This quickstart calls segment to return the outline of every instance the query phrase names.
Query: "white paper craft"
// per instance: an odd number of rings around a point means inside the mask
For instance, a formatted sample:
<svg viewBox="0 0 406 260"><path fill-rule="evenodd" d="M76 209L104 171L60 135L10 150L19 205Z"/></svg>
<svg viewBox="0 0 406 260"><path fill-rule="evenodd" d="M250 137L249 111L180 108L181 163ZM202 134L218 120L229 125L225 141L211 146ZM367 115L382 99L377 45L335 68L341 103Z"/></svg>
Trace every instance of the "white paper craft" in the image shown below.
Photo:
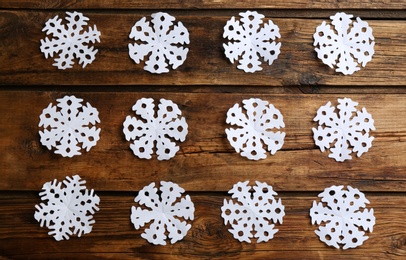
<svg viewBox="0 0 406 260"><path fill-rule="evenodd" d="M75 155L80 155L80 143L82 144L82 148L88 151L94 146L95 146L100 137L99 137L101 129L94 126L95 124L100 122L98 115L98 111L88 103L84 106L80 103L84 100L73 96L66 96L61 99L57 99L58 103L57 106L52 106L52 102L44 109L40 117L39 127L43 127L43 131L39 131L40 137L40 142L51 151L52 147L56 148L55 153L60 154L65 157L72 157Z"/></svg>
<svg viewBox="0 0 406 260"><path fill-rule="evenodd" d="M359 64L365 67L368 62L371 61L374 53L374 38L372 34L372 30L366 22L357 17L355 22L352 22L353 15L349 15L345 13L338 13L330 17L332 26L328 24L324 21L320 26L318 26L314 35L314 44L318 57L325 64L332 68L336 67L336 71L347 75L352 74L356 71L360 70Z"/></svg>
<svg viewBox="0 0 406 260"><path fill-rule="evenodd" d="M284 141L285 133L280 131L274 132L274 128L279 129L284 127L283 117L280 111L266 101L252 98L248 100L243 100L244 108L247 115L244 113L242 108L237 104L228 110L227 115L226 123L239 128L229 128L225 130L230 143L234 148L236 152L249 159L253 160L266 159L266 152L263 147L263 143L267 147L267 151L274 155L276 151L282 148Z"/></svg>
<svg viewBox="0 0 406 260"><path fill-rule="evenodd" d="M260 57L270 65L276 60L280 52L281 43L276 43L275 40L280 37L279 28L270 20L261 27L263 23L262 20L265 16L256 12L246 11L248 12L241 12L240 15L242 17L240 21L236 20L234 16L225 24L223 37L229 40L228 44L223 44L226 56L233 64L235 60L239 60L239 64L237 68L251 73L262 70Z"/></svg>
<svg viewBox="0 0 406 260"><path fill-rule="evenodd" d="M188 132L188 126L185 119L177 105L170 100L167 100L162 98L158 107L157 116L155 117L155 110L154 100L151 98L143 98L138 100L132 108L132 109L139 117L135 117L127 116L123 124L124 128L123 130L126 140L129 141L134 140L130 146L133 151L134 155L140 158L148 159L152 159L153 149L156 142L156 152L158 156L158 160L167 160L174 157L179 148L176 143L171 141L171 138L175 140L183 142L185 139Z"/></svg>
<svg viewBox="0 0 406 260"><path fill-rule="evenodd" d="M52 65L58 67L58 69L64 69L71 68L74 63L73 59L75 58L79 59L79 64L82 64L83 68L88 64L92 63L98 50L88 44L92 43L100 42L100 34L95 24L93 28L89 26L87 31L83 31L83 27L87 25L88 18L81 13L75 11L74 13L66 12L67 16L66 18L67 25L62 24L62 20L57 16L47 21L45 26L42 31L45 31L47 35L52 35L51 41L47 36L45 40L41 39L41 44L40 48L42 53L44 53L45 58L53 57L54 54L59 54L59 58L55 58L55 63Z"/></svg>
<svg viewBox="0 0 406 260"><path fill-rule="evenodd" d="M321 202L317 203L314 200L310 213L312 224L320 224L319 229L315 231L319 238L328 245L338 248L343 245L342 249L354 248L363 244L364 241L368 239L368 236L364 236L366 231L372 232L375 223L374 210L364 209L369 202L364 194L357 189L347 186L348 190L343 190L343 185L339 186L331 186L318 195L321 199ZM323 221L325 225L320 225Z"/></svg>
<svg viewBox="0 0 406 260"><path fill-rule="evenodd" d="M172 66L175 69L182 65L186 59L187 55L189 49L182 46L181 45L189 44L189 33L186 27L179 21L177 25L174 24L175 18L166 13L160 12L151 15L153 27L151 26L149 21L146 21L146 16L134 24L129 37L137 42L133 44L128 44L130 58L136 63L139 64L141 60L144 60L144 57L150 53L149 59L146 61L144 69L152 73L165 73L169 72L168 66Z"/></svg>
<svg viewBox="0 0 406 260"><path fill-rule="evenodd" d="M314 120L319 122L318 128L313 128L313 137L316 144L323 153L325 149L330 149L329 157L341 162L352 159L351 152L356 152L359 158L363 153L368 151L372 144L374 137L369 135L370 130L375 130L374 123L371 114L368 113L364 107L361 111L357 111L356 106L359 104L348 98L343 99L338 99L339 105L336 107L340 110L338 114L337 113L334 106L332 106L330 101L324 106L320 107ZM333 143L334 147L330 148Z"/></svg>
<svg viewBox="0 0 406 260"><path fill-rule="evenodd" d="M139 193L135 200L138 204L149 209L132 206L131 221L137 230L148 223L152 221L151 225L140 235L149 242L156 245L166 245L166 239L169 238L171 243L172 244L184 238L191 227L191 224L188 224L186 220L194 220L194 205L189 196L189 195L182 197L182 193L184 193L184 189L174 183L170 182L161 181L160 191L162 192L160 197L157 193L158 191L153 182L149 185L144 187Z"/></svg>
<svg viewBox="0 0 406 260"><path fill-rule="evenodd" d="M273 196L278 194L273 191L273 187L264 182L256 181L256 186L252 187L254 191L251 191L251 186L248 186L249 181L244 182L237 182L228 193L232 194L232 199L228 201L225 198L221 210L225 225L230 224L232 228L228 230L233 236L241 242L245 241L246 242L251 243L251 238L257 238L257 243L266 242L273 238L274 234L279 230L274 228L276 223L282 224L285 214L281 199L277 200Z"/></svg>
<svg viewBox="0 0 406 260"><path fill-rule="evenodd" d="M51 230L48 234L53 236L58 241L66 239L67 241L70 235L74 235L77 234L79 238L83 234L89 234L92 230L92 226L95 222L92 215L99 210L98 205L101 199L95 194L93 189L89 191L85 185L86 181L81 179L78 175L71 177L67 176L63 183L66 187L62 188L62 182L57 182L56 178L53 182L47 182L42 186L43 191L39 193L42 201L47 201L47 204L41 203L35 206L37 210L34 215L34 218L39 222L41 227L46 226Z"/></svg>

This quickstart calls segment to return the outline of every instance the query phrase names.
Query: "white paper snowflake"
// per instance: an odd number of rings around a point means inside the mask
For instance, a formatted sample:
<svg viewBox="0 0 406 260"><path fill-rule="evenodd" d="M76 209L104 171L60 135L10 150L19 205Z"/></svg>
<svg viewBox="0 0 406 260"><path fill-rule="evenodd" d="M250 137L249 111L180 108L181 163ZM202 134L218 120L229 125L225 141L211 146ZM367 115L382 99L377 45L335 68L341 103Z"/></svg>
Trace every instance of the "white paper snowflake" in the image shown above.
<svg viewBox="0 0 406 260"><path fill-rule="evenodd" d="M41 39L41 45L40 47L42 54L43 52L46 58L51 57L55 54L59 54L59 58L56 58L53 66L57 66L60 69L72 68L74 63L73 59L75 58L79 59L79 64L82 64L83 68L88 64L92 63L98 50L93 47L94 46L89 47L90 43L100 42L100 34L95 24L93 28L89 26L87 31L82 32L84 26L86 26L89 19L82 14L75 11L74 13L66 12L67 16L65 19L68 21L67 25L62 24L62 20L57 16L47 21L45 26L42 31L45 31L47 35L52 34L53 39L45 38L45 40Z"/></svg>
<svg viewBox="0 0 406 260"><path fill-rule="evenodd" d="M160 12L151 15L153 27L151 27L150 22L144 17L134 24L129 37L137 42L133 44L128 44L129 52L130 57L138 64L143 60L145 56L151 53L148 60L145 63L144 69L152 73L165 73L169 72L169 64L174 69L175 69L182 65L186 59L187 55L189 49L182 46L181 45L189 44L189 33L186 27L180 22L176 25L174 25L175 18L166 13Z"/></svg>
<svg viewBox="0 0 406 260"><path fill-rule="evenodd" d="M44 109L40 117L39 127L43 127L43 131L39 131L41 143L49 149L56 148L55 153L60 154L65 157L72 157L75 155L81 155L79 142L82 144L82 148L88 151L98 142L101 129L94 127L95 123L100 121L97 109L93 108L88 102L85 107L80 103L84 100L73 96L66 96L61 99L56 99L59 103L53 107L51 102L46 109Z"/></svg>
<svg viewBox="0 0 406 260"><path fill-rule="evenodd" d="M279 28L270 20L261 27L263 23L262 19L266 16L255 12L248 11L240 13L241 21L236 20L234 16L227 22L224 28L224 32L223 37L231 41L227 44L222 44L225 50L225 54L232 64L235 60L239 60L239 64L237 68L251 73L262 70L260 57L270 65L276 60L280 52L281 43L276 43L275 40L280 37Z"/></svg>
<svg viewBox="0 0 406 260"><path fill-rule="evenodd" d="M263 146L265 145L268 151L273 155L283 146L285 133L280 131L276 132L273 131L274 128L279 129L284 127L283 117L280 111L266 101L259 99L250 98L252 99L242 101L247 115L244 114L242 108L237 104L228 110L227 115L226 123L234 126L238 126L240 128L229 128L225 130L229 141L236 151L249 159L253 160L266 159L266 152Z"/></svg>
<svg viewBox="0 0 406 260"><path fill-rule="evenodd" d="M369 135L369 130L375 130L374 121L369 113L363 107L361 112L356 110L357 103L348 98L343 99L338 99L339 105L336 107L340 110L338 114L335 111L335 107L329 102L324 106L320 107L314 120L319 122L318 128L313 128L313 137L316 144L323 153L325 149L330 149L329 157L341 162L352 159L351 152L356 152L359 158L363 153L368 151L372 144L374 137ZM334 147L329 147L334 144Z"/></svg>
<svg viewBox="0 0 406 260"><path fill-rule="evenodd" d="M158 189L156 188L154 183L144 187L139 193L135 200L139 205L144 206L149 209L144 209L140 207L132 206L131 221L137 230L141 227L152 221L153 221L141 236L149 242L158 245L166 245L166 238L170 238L171 245L184 238L191 227L191 224L188 224L186 220L194 220L194 205L188 194L182 198L182 193L184 193L184 189L174 183L170 182L161 181L160 192L161 190L161 196L158 195Z"/></svg>
<svg viewBox="0 0 406 260"><path fill-rule="evenodd" d="M257 238L257 243L266 242L273 238L274 234L278 232L278 229L274 229L274 223L278 223L282 224L284 215L285 215L284 208L279 198L278 202L273 196L278 194L272 190L273 187L264 182L262 183L256 180L256 186L253 187L253 193L251 190L251 186L248 186L249 180L243 183L238 181L229 192L234 200L225 200L221 209L225 225L230 224L232 228L228 231L237 239L241 242L246 241L244 242L252 243L250 238L254 237Z"/></svg>
<svg viewBox="0 0 406 260"><path fill-rule="evenodd" d="M328 245L338 248L343 244L343 249L354 248L363 244L364 241L368 239L364 231L373 231L373 227L375 223L374 210L364 209L369 202L365 197L365 195L357 189L347 186L348 190L343 190L343 185L339 186L331 186L318 195L323 199L317 204L314 200L310 213L312 224L320 224L319 229L315 231L319 238ZM324 221L325 225L320 225Z"/></svg>
<svg viewBox="0 0 406 260"><path fill-rule="evenodd" d="M48 234L53 236L58 241L66 239L67 241L70 235L74 235L77 234L79 238L83 234L89 234L92 230L92 226L95 222L92 215L99 210L98 205L101 199L94 193L93 189L89 191L85 185L86 181L81 179L78 175L71 177L67 176L63 183L66 187L62 188L62 182L57 182L56 178L53 182L48 182L43 185L43 190L40 194L42 201L47 201L47 204L41 203L35 206L37 210L34 215L35 219L39 222L41 227L46 226L51 230Z"/></svg>
<svg viewBox="0 0 406 260"><path fill-rule="evenodd" d="M345 13L338 13L330 17L333 27L324 21L320 26L318 26L314 35L314 45L319 59L320 59L331 68L337 67L336 71L347 75L352 74L356 71L360 70L359 63L364 67L371 60L374 53L374 38L372 34L372 30L366 22L357 17L355 22L352 22L353 15L349 15Z"/></svg>
<svg viewBox="0 0 406 260"><path fill-rule="evenodd" d="M134 140L134 142L130 146L136 156L140 158L152 159L153 149L156 142L156 152L158 156L158 160L167 160L174 157L179 148L176 143L171 141L171 138L183 142L185 139L188 132L188 126L184 117L181 117L182 113L176 104L171 101L162 98L158 107L157 116L155 117L155 110L154 100L151 98L143 98L138 100L132 108L135 113L139 116L139 120L135 117L127 116L123 124L124 128L123 131L127 141Z"/></svg>

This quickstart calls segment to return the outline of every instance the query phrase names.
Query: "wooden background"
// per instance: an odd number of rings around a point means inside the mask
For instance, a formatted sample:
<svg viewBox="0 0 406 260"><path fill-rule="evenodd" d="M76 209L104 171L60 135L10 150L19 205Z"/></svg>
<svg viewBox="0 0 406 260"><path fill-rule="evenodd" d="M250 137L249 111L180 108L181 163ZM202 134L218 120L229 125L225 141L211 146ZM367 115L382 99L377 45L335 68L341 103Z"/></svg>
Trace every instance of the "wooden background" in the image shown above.
<svg viewBox="0 0 406 260"><path fill-rule="evenodd" d="M406 3L397 0L326 1L322 0L192 1L172 0L162 1L62 0L56 1L0 0L0 257L7 259L71 258L108 259L142 258L149 259L213 258L288 259L404 259L406 255L406 87ZM356 187L365 193L375 211L376 224L370 238L359 248L347 250L337 250L319 241L310 222L309 210L318 193L328 186L341 184ZM176 156L170 161L142 160L134 157L122 132L122 124L136 100L143 97L171 99L178 104L189 124L189 133ZM135 231L130 221L130 209L137 192L149 183L163 180L176 182L191 196L196 208L191 230L183 240L173 245L155 246L140 237L142 230ZM80 238L74 237L67 241L56 242L34 219L34 205L40 202L39 193L44 182L56 179L60 180L78 173L101 198L100 209L94 216L96 222L91 233ZM273 240L267 243L241 243L234 239L223 224L220 208L233 184L245 180L266 182L274 187L285 206L286 215ZM317 125L312 121L319 106L344 97L352 98L373 115L375 126L373 147L362 157L340 163L330 159L314 145L311 128ZM40 144L38 130L39 116L45 107L67 94L82 98L98 109L100 114L101 140L89 152L69 159L54 154ZM286 137L283 149L261 161L250 161L238 155L229 144L224 131L227 109L252 96L272 102L284 116ZM365 19L373 29L376 42L374 59L363 69L350 76L339 75L318 60L312 45L315 28L338 11L343 11ZM137 65L128 56L129 33L133 24L141 18L157 11L167 11L188 28L190 35L189 54L183 65L167 74L157 75L144 71L142 64ZM282 45L279 57L272 66L263 65L263 71L248 75L226 60L223 48L223 27L228 19L246 10L255 10L272 19L280 28ZM62 71L52 66L53 60L44 58L39 48L45 22L56 15L63 17L68 10L82 11L101 32L101 43L95 44L98 51L95 61L84 69L75 64L73 69Z"/></svg>

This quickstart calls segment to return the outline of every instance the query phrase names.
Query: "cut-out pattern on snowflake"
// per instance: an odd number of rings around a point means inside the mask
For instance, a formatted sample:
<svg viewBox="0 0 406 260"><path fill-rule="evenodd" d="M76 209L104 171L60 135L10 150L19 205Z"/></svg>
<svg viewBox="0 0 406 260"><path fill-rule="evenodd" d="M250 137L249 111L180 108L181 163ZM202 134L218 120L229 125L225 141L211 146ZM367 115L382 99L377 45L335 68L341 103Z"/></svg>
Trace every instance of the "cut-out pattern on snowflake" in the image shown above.
<svg viewBox="0 0 406 260"><path fill-rule="evenodd" d="M364 209L369 202L364 194L357 189L347 186L347 190L343 190L343 185L339 186L331 186L318 195L321 197L321 202L314 201L310 213L312 225L316 224L320 226L315 232L323 242L330 246L338 248L343 245L342 249L354 248L362 244L369 237L364 235L366 231L372 232L375 224L374 209ZM325 224L319 225L323 222Z"/></svg>
<svg viewBox="0 0 406 260"><path fill-rule="evenodd" d="M185 139L188 132L188 126L184 117L181 117L182 113L178 106L170 100L167 100L162 98L158 107L157 115L155 118L155 106L153 98L143 98L138 100L132 108L132 109L138 117L127 116L123 124L125 137L127 141L135 140L130 146L133 151L134 155L140 158L148 159L152 159L153 150L156 143L156 152L158 156L157 160L167 160L175 156L179 148L176 143L171 141L171 138L175 140L183 142Z"/></svg>
<svg viewBox="0 0 406 260"><path fill-rule="evenodd" d="M166 13L160 12L151 15L153 27L151 27L150 22L144 17L134 24L130 34L130 38L136 41L134 44L128 44L130 58L136 63L139 64L141 60L144 60L144 57L150 53L149 59L146 61L144 69L152 73L165 73L169 72L168 66L172 66L175 69L182 65L186 59L187 55L189 49L182 46L181 45L189 44L189 33L186 27L180 22L176 25L174 24L175 18Z"/></svg>
<svg viewBox="0 0 406 260"><path fill-rule="evenodd" d="M72 157L75 155L80 155L80 143L82 144L82 148L88 151L94 146L100 138L100 128L96 128L95 124L100 122L98 115L98 111L88 103L85 106L80 103L84 100L73 96L66 96L61 99L57 99L58 103L57 106L53 106L51 102L46 109L44 109L40 117L39 127L43 127L43 131L39 131L41 143L49 149L56 148L55 153L60 154L65 157Z"/></svg>
<svg viewBox="0 0 406 260"><path fill-rule="evenodd" d="M284 142L285 133L280 131L274 132L274 128L279 129L284 127L283 117L280 111L266 101L259 99L252 98L247 100L242 100L246 115L238 103L228 110L227 115L226 123L239 128L229 128L225 130L230 143L234 148L236 152L249 159L253 160L266 159L266 150L262 147L265 145L268 151L273 155L283 146Z"/></svg>
<svg viewBox="0 0 406 260"><path fill-rule="evenodd" d="M273 238L274 234L279 230L274 228L276 223L282 224L283 218L285 214L281 199L277 200L273 196L278 194L273 191L273 187L266 183L257 181L254 187L248 186L249 181L244 182L237 182L229 192L234 200L228 200L224 199L223 205L221 209L225 225L230 224L232 228L228 231L237 239L241 242L246 242L251 243L251 238L257 238L257 243L266 242ZM253 187L254 191L250 191Z"/></svg>
<svg viewBox="0 0 406 260"><path fill-rule="evenodd" d="M352 22L353 15L349 15L345 13L338 13L330 17L332 26L328 24L324 21L320 26L318 26L314 35L314 44L318 57L325 64L332 68L336 67L336 71L347 75L352 74L356 71L360 70L359 64L365 67L368 62L371 61L374 53L374 47L375 43L372 31L367 22L363 21L357 16L356 21Z"/></svg>
<svg viewBox="0 0 406 260"><path fill-rule="evenodd" d="M161 196L158 195L158 189L154 187L156 183L152 183L141 190L135 200L139 205L145 207L132 207L131 220L137 230L148 223L153 222L143 231L145 232L140 235L149 242L156 245L166 245L166 239L169 238L172 245L185 237L192 225L185 220L194 220L194 205L189 196L190 195L182 196L184 189L174 183L170 182L160 181L161 186L160 188Z"/></svg>
<svg viewBox="0 0 406 260"><path fill-rule="evenodd" d="M223 37L229 40L228 44L223 44L226 56L233 64L235 60L239 60L239 64L236 68L252 73L262 70L260 57L270 65L276 60L280 52L281 43L276 43L275 40L280 37L279 28L270 20L264 24L262 20L265 16L256 12L247 11L247 12L240 12L241 19L240 21L236 20L234 16L227 22L224 28L224 32Z"/></svg>
<svg viewBox="0 0 406 260"><path fill-rule="evenodd" d="M81 13L75 11L74 13L66 12L67 16L65 19L68 23L66 25L62 24L62 20L57 16L47 21L45 26L42 31L45 31L47 35L53 35L50 40L47 36L44 41L42 38L40 47L42 54L43 52L46 58L52 57L56 54L59 54L59 58L55 58L55 63L52 65L58 67L58 69L64 69L71 68L74 63L74 58L79 59L79 64L82 64L83 68L94 61L95 56L98 51L94 46L89 46L90 43L100 42L100 34L95 24L93 28L89 26L87 31L83 31L83 27L87 25L88 18Z"/></svg>
<svg viewBox="0 0 406 260"><path fill-rule="evenodd" d="M334 106L332 106L330 101L325 105L319 108L313 121L318 121L319 125L317 129L313 127L313 137L316 144L323 153L326 149L330 149L329 157L341 162L352 159L351 152L355 152L359 158L363 153L368 151L372 144L374 137L369 135L370 130L375 130L374 123L371 114L368 113L364 107L361 111L357 111L356 106L359 104L348 98L338 99L339 104L337 107L340 111L337 113ZM333 144L335 147L330 148Z"/></svg>
<svg viewBox="0 0 406 260"><path fill-rule="evenodd" d="M47 201L47 203L41 203L35 206L37 211L35 212L34 217L40 224L41 227L46 226L51 230L48 234L53 236L58 241L66 239L68 240L69 236L77 234L79 238L83 234L89 234L92 230L92 226L95 222L92 215L99 210L98 205L101 199L95 194L93 189L89 191L85 185L86 181L81 179L78 175L71 177L67 176L63 183L65 185L64 189L61 182L57 182L56 178L53 182L48 182L43 185L43 190L40 194L42 201Z"/></svg>

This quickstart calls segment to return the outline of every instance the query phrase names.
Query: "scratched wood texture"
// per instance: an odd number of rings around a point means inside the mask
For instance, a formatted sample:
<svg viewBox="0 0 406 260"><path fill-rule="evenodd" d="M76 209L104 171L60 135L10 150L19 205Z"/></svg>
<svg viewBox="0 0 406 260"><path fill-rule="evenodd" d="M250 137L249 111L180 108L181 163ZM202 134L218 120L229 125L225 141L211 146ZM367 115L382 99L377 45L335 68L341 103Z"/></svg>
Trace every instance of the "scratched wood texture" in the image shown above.
<svg viewBox="0 0 406 260"><path fill-rule="evenodd" d="M406 46L405 2L393 0L331 1L304 0L286 1L228 1L185 1L177 0L155 1L114 1L110 0L64 1L2 0L0 6L0 259L192 259L404 259L406 255L406 225L404 219L406 208ZM310 222L309 209L321 190L332 185L350 185L364 191L377 218L374 229L362 246L355 249L340 250L327 246L318 239ZM171 99L178 104L189 125L189 133L176 156L169 161L143 160L134 157L122 132L122 124L136 100L143 97ZM131 206L138 191L150 183L163 180L177 182L190 195L196 207L192 228L184 239L172 245L154 246L140 237L142 230L135 230L130 221ZM40 203L39 193L44 182L56 179L62 181L67 175L79 174L101 198L100 211L94 215L95 223L92 232L80 238L74 237L67 241L56 242L34 219L35 204ZM220 209L234 183L245 180L266 182L274 187L285 206L286 215L273 240L266 243L241 243L234 239L223 222ZM371 150L359 158L339 163L329 158L316 147L312 138L316 109L330 101L336 106L338 98L350 97L374 116L376 130L371 133L375 137ZM143 64L135 64L128 56L129 33L133 24L142 17L158 11L167 11L183 22L190 32L189 54L185 64L165 75L153 75L143 70ZM89 152L69 159L54 154L40 144L38 130L39 116L44 108L65 95L76 95L99 110L101 139ZM339 75L318 60L312 45L315 28L338 11L345 11L366 20L373 29L376 42L374 59L360 71L350 76ZM267 100L280 110L284 117L286 137L283 149L261 161L250 161L238 155L228 143L224 129L227 110L235 104L252 97ZM274 21L281 30L281 54L271 67L264 64L261 72L246 74L228 61L223 54L223 28L228 18L248 9L256 10ZM40 39L46 37L41 31L47 19L74 10L83 11L102 33L101 42L94 45L99 49L95 61L84 69L77 65L65 71L59 71L39 51Z"/></svg>
<svg viewBox="0 0 406 260"><path fill-rule="evenodd" d="M119 13L109 12L100 13L92 11L85 13L102 33L100 43L95 44L99 50L95 61L83 70L79 65L62 73L53 66L53 59L45 59L40 51L40 39L46 38L42 30L45 21L57 15L62 18L65 14L62 10L53 12L38 10L16 11L0 11L2 34L3 34L0 70L0 82L10 85L131 85L135 88L147 85L174 85L178 86L209 85L225 86L229 85L258 86L307 86L311 85L322 86L396 86L403 81L406 70L402 65L406 63L406 24L401 20L376 20L372 18L368 20L376 39L375 55L372 61L368 63L366 68L349 77L344 77L323 64L317 58L312 44L315 28L322 23L323 19L317 18L311 19L286 17L272 19L280 28L282 48L281 53L272 66L263 66L261 73L249 73L236 69L236 64L232 64L225 58L223 46L223 27L232 15L238 16L239 11L226 13L205 11L170 12L188 28L190 35L189 53L186 62L176 70L162 75L151 74L143 70L143 64L136 64L128 57L128 44L133 41L128 37L132 26L140 19L151 14L151 10ZM20 51L24 49L24 56Z"/></svg>

